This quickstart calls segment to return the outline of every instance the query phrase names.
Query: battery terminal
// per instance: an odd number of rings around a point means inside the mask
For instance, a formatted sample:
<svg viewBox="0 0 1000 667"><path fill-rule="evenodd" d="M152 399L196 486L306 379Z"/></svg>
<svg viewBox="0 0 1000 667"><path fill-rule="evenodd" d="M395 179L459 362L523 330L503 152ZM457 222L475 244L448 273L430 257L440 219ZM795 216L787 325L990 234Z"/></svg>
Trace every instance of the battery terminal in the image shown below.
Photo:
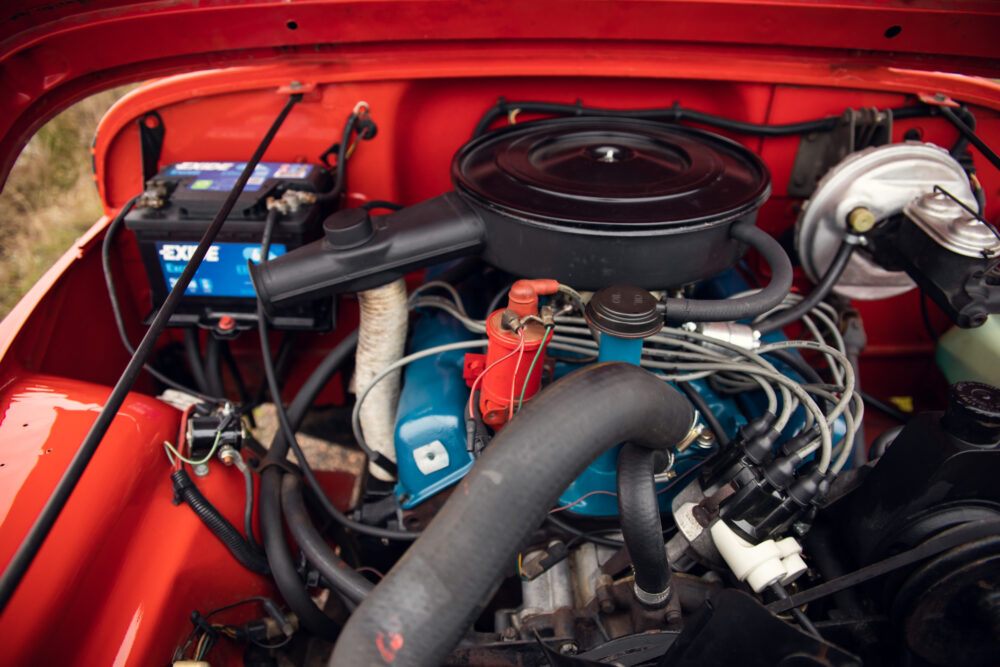
<svg viewBox="0 0 1000 667"><path fill-rule="evenodd" d="M136 203L136 208L160 209L164 207L168 199L172 189L171 184L161 181L149 181L145 190L140 196Z"/></svg>
<svg viewBox="0 0 1000 667"><path fill-rule="evenodd" d="M287 190L280 198L268 197L266 201L266 207L268 211L275 210L285 215L297 211L301 206L315 204L316 198L314 193L298 190Z"/></svg>

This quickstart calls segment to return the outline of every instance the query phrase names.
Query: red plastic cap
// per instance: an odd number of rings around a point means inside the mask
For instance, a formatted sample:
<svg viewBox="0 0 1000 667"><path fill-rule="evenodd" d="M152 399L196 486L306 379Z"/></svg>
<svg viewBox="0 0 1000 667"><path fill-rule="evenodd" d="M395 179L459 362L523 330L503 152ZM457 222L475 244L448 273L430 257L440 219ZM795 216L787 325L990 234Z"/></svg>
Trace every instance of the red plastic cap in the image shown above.
<svg viewBox="0 0 1000 667"><path fill-rule="evenodd" d="M547 279L517 280L509 291L508 303L507 308L513 311L520 317L538 314L538 296L554 294L558 291L559 283L555 280Z"/></svg>

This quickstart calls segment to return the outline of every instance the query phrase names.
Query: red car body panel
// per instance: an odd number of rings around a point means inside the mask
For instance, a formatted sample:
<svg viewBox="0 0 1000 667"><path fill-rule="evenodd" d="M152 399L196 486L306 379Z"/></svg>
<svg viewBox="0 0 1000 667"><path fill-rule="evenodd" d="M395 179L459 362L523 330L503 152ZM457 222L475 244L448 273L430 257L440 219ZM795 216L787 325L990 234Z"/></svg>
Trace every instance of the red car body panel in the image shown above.
<svg viewBox="0 0 1000 667"><path fill-rule="evenodd" d="M480 115L498 97L551 100L621 108L668 106L672 103L742 120L775 124L838 114L846 107L893 107L934 92L973 105L984 141L1000 146L1000 84L928 69L998 75L995 35L1000 33L1000 10L991 2L729 2L556 2L541 8L535 3L351 2L97 2L51 6L21 2L0 26L0 179L29 135L58 110L97 89L152 76L211 68L146 84L116 103L100 126L93 148L97 185L109 216L142 188L137 119L156 109L167 128L160 164L183 160L245 160L284 101L278 89L296 81L307 91L266 154L266 161L313 161L339 134L340 124L358 100L368 101L380 131L377 139L361 146L351 163L348 193L353 202L382 198L412 204L450 189L449 163ZM180 413L143 393L154 386L145 375L126 402L17 593L0 618L0 629L10 664L164 664L190 630L188 615L271 589L268 581L239 567L192 513L174 506L162 441L176 439ZM0 323L0 564L5 566L58 479L128 358L117 338L103 284L99 249L109 218L101 218ZM913 292L884 302L858 303L870 340L862 360L868 390L881 396L912 395L919 405L939 400L943 383L932 359L933 343L919 326L919 297ZM760 213L759 225L778 236L792 227L801 201L786 194L798 138L734 138L760 153L771 169L775 192ZM128 232L115 241L125 317L134 341L139 339L151 296L133 235ZM290 395L325 351L356 325L351 300L343 298L338 331L305 340L286 389ZM223 468L198 482L203 492L235 524L242 510L242 478ZM897 121L893 140L917 127L925 140L949 146L956 132L941 119ZM994 218L1000 176L975 153ZM234 348L241 360L255 359L257 343L246 336ZM350 479L331 479L338 503L346 505ZM344 395L335 381L324 398L340 404ZM246 620L249 610L234 610L221 620ZM214 661L238 660L220 647ZM943 328L947 319L933 308L934 323Z"/></svg>

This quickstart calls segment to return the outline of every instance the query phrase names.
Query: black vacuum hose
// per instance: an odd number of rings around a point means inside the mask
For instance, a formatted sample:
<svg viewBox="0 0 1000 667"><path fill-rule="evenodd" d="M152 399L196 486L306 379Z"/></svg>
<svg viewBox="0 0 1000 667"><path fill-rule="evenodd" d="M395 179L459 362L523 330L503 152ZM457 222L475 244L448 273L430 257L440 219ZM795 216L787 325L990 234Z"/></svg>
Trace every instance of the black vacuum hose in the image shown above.
<svg viewBox="0 0 1000 667"><path fill-rule="evenodd" d="M260 492L260 517L263 543L274 581L282 597L298 618L301 625L311 633L329 641L335 641L340 630L339 626L316 605L307 591L298 573L286 540L281 517L280 494L282 472L277 467L269 467L263 471Z"/></svg>
<svg viewBox="0 0 1000 667"><path fill-rule="evenodd" d="M763 335L777 330L800 319L821 302L830 292L842 275L855 249L855 245L845 238L842 242L829 267L818 283L808 295L795 305L785 310L777 312L753 327Z"/></svg>
<svg viewBox="0 0 1000 667"><path fill-rule="evenodd" d="M671 573L666 554L654 477L656 451L626 443L622 449L618 459L617 482L617 498L622 534L633 565L636 598L647 607L656 608L664 606L670 599L672 592L670 587Z"/></svg>
<svg viewBox="0 0 1000 667"><path fill-rule="evenodd" d="M205 362L205 377L209 391L212 395L221 396L226 396L222 374L222 362L223 358L222 347L223 343L213 334L209 333L206 341Z"/></svg>
<svg viewBox="0 0 1000 667"><path fill-rule="evenodd" d="M561 493L596 457L623 440L644 448L666 449L687 436L694 417L690 403L678 392L651 373L631 364L612 362L588 366L557 381L541 392L502 430L456 488L428 528L349 618L329 664L343 666L392 664L399 667L441 664L487 603L515 557Z"/></svg>
<svg viewBox="0 0 1000 667"><path fill-rule="evenodd" d="M259 497L262 538L273 577L284 600L298 617L305 628L314 634L333 641L340 628L314 604L299 576L285 537L280 500L282 472L278 467L269 467L262 472ZM295 429L299 426L307 411L329 380L353 351L357 341L357 331L350 334L333 349L313 372L288 407L287 412L290 423ZM282 460L288 451L288 444L279 430L272 441L268 454Z"/></svg>
<svg viewBox="0 0 1000 667"><path fill-rule="evenodd" d="M265 575L270 574L267 560L249 544L242 534L201 494L185 470L181 468L170 475L176 496L187 504L199 518L219 539L242 565L253 572Z"/></svg>
<svg viewBox="0 0 1000 667"><path fill-rule="evenodd" d="M779 305L789 293L792 285L793 270L787 254L779 243L772 237L752 224L738 224L731 228L730 235L733 239L745 243L758 252L769 266L772 274L769 283L759 291L732 299L703 300L680 298L665 298L664 317L668 324L677 324L687 322L728 322L756 317Z"/></svg>
<svg viewBox="0 0 1000 667"><path fill-rule="evenodd" d="M349 566L333 551L313 524L305 505L301 481L292 475L285 475L281 482L281 501L286 522L295 540L308 560L332 586L354 602L361 602L373 587L372 583Z"/></svg>
<svg viewBox="0 0 1000 667"><path fill-rule="evenodd" d="M720 446L724 447L729 444L730 439L718 419L705 399L689 382L683 381L678 381L674 383L685 395L691 402L698 411Z"/></svg>
<svg viewBox="0 0 1000 667"><path fill-rule="evenodd" d="M208 387L203 360L200 348L199 331L196 327L184 329L184 342L185 350L190 368L192 377L198 390L203 393L208 393Z"/></svg>

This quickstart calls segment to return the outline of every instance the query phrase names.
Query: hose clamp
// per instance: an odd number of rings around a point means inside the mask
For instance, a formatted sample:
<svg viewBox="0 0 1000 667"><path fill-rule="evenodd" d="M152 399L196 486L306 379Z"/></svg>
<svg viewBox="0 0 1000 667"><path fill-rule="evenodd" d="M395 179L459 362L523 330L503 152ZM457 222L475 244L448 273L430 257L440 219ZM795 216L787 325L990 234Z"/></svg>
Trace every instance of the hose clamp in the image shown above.
<svg viewBox="0 0 1000 667"><path fill-rule="evenodd" d="M693 418L688 432L681 441L674 446L674 450L679 453L685 451L701 434L704 428L704 426L698 422L698 414L696 410L693 410Z"/></svg>
<svg viewBox="0 0 1000 667"><path fill-rule="evenodd" d="M663 591L656 593L651 593L643 590L638 585L634 583L633 588L634 593L638 601L646 607L655 608L659 608L664 606L668 603L672 596L672 588L668 585Z"/></svg>

